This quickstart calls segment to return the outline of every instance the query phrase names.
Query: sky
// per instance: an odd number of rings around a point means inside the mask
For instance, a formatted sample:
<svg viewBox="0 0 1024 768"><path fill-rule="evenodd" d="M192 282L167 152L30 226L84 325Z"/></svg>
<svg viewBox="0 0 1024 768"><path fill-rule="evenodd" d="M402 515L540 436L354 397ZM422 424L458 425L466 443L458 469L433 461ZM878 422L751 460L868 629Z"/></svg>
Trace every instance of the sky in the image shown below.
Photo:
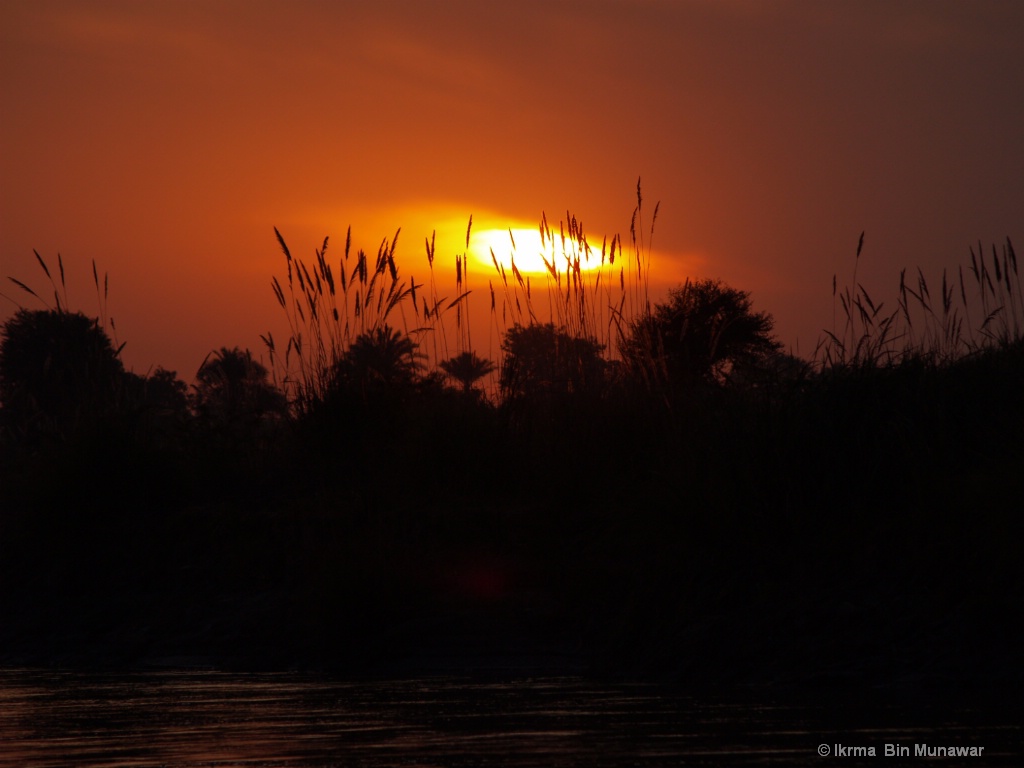
<svg viewBox="0 0 1024 768"><path fill-rule="evenodd" d="M569 214L579 217L596 247L618 233L627 242L641 178L647 231L654 202L661 202L650 247L652 299L687 278L715 278L751 293L755 309L770 312L785 348L807 357L833 321L832 278L849 283L860 233L866 233L857 275L877 299L894 301L901 267L935 276L966 261L972 244L1024 243L1024 2L982 0L767 2L740 0L564 0L496 2L190 0L129 2L0 0L0 319L41 304L5 278L15 276L45 297L49 286L32 250L54 267L61 254L72 308L99 315L91 262L110 278L105 313L114 316L126 366L142 374L163 365L189 382L209 351L226 345L262 351L261 333L280 328L284 318L269 286L286 271L274 226L297 257L312 258L326 235L338 257L350 226L353 246L373 253L401 227L395 255L404 273L424 278L424 239L437 231L437 262L452 265L472 214L471 251L487 229L535 227L544 213L553 229Z"/></svg>

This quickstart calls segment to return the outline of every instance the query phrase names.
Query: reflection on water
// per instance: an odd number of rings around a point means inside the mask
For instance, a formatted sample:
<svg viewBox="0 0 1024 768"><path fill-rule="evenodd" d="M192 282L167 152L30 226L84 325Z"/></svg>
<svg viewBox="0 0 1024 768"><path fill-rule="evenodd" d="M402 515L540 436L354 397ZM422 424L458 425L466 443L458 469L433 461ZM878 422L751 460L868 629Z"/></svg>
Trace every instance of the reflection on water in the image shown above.
<svg viewBox="0 0 1024 768"><path fill-rule="evenodd" d="M0 670L0 764L38 767L76 764L115 768L126 766L459 766L482 765L529 766L729 766L863 764L858 759L819 758L818 744L873 745L881 761L885 744L931 743L986 746L984 756L971 765L1015 765L1022 731L1015 722L975 724L933 723L924 728L880 717L872 724L847 721L845 729L822 725L813 712L790 708L710 704L637 686L608 685L563 678L484 683L455 679L430 679L389 682L337 682L293 674L233 674L214 672L170 672L113 675L25 670Z"/></svg>

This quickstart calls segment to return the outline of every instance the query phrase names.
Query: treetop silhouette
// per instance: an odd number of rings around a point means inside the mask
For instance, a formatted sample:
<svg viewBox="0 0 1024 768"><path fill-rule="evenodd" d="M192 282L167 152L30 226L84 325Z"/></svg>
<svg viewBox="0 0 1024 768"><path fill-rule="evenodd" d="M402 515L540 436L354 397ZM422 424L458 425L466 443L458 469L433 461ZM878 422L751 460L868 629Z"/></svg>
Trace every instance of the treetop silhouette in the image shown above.
<svg viewBox="0 0 1024 768"><path fill-rule="evenodd" d="M41 310L21 309L4 324L0 353L0 400L3 404L3 419L15 434L48 434L59 437L69 437L87 426L97 424L117 402L124 373L124 368L109 337L96 320L77 312L68 312L62 308Z"/></svg>
<svg viewBox="0 0 1024 768"><path fill-rule="evenodd" d="M782 348L772 335L774 321L769 313L753 311L749 293L729 286L718 280L686 281L682 286L670 290L668 302L656 304L653 311L633 322L628 336L620 346L626 363L650 385L675 387L703 383L724 384L735 366L748 366Z"/></svg>
<svg viewBox="0 0 1024 768"><path fill-rule="evenodd" d="M493 372L497 368L492 361L478 357L475 352L465 351L454 357L443 361L439 365L447 376L460 385L464 393L469 394L473 391L476 382Z"/></svg>
<svg viewBox="0 0 1024 768"><path fill-rule="evenodd" d="M506 398L511 399L577 394L587 391L596 391L604 382L607 362L600 356L604 347L592 338L574 336L563 327L556 327L553 323L524 325L517 324L506 332L502 347L506 355L500 378L501 389Z"/></svg>

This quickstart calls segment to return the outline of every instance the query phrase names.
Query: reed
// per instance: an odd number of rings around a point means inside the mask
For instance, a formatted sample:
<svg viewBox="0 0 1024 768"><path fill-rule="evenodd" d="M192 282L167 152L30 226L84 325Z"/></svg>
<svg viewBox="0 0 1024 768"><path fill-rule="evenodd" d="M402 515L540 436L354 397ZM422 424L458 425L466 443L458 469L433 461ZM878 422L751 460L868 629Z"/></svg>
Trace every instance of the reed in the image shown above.
<svg viewBox="0 0 1024 768"><path fill-rule="evenodd" d="M59 283L54 278L46 261L37 250L32 249L36 260L49 282L53 295L52 304L26 283L12 276L8 276L8 280L33 297L48 310L61 314L72 313L62 256L58 252L57 260ZM91 263L99 316L95 320L98 326L110 336L119 355L125 344L118 342L115 319L108 313L109 283L109 273L104 272L101 289L98 269L94 258ZM0 294L20 308L26 309L21 303L5 294Z"/></svg>
<svg viewBox="0 0 1024 768"><path fill-rule="evenodd" d="M310 262L294 256L280 232L275 227L275 235L285 258L286 276L283 282L274 276L271 283L273 293L287 320L289 335L283 356L270 332L261 338L268 350L275 379L300 409L324 397L331 380L331 373L357 338L381 330L399 316L399 323L406 335L423 328L410 329L406 305L414 317L421 317L415 301L418 285L400 275L395 255L400 229L391 240L383 239L374 258L361 249L353 255L351 245L351 228L347 231L344 252L337 262L329 261L327 236ZM430 316L424 304L422 319L429 328Z"/></svg>
<svg viewBox="0 0 1024 768"><path fill-rule="evenodd" d="M649 230L645 234L642 189L638 178L637 201L631 220L629 249L624 248L620 235L604 236L600 249L592 244L581 219L568 211L555 232L544 211L538 226L545 269L542 283L538 286L528 274L525 278L516 263L516 242L510 230L510 271L491 253L498 293L490 283L492 326L503 335L511 328L550 323L573 338L591 340L600 344L607 359L614 359L633 318L650 310L649 281L652 242L659 204L655 207ZM500 294L500 311L497 299Z"/></svg>
<svg viewBox="0 0 1024 768"><path fill-rule="evenodd" d="M281 233L275 228L276 239L285 259L285 277L271 279L273 295L286 317L289 336L283 352L270 332L261 337L268 351L275 380L301 412L326 395L333 371L357 337L377 331L388 323L413 338L429 360L427 371L439 372L441 364L474 353L470 295L472 291L469 254L474 221L470 215L465 234L465 251L454 256L454 286L446 292L436 276L436 231L424 240L428 272L426 284L401 276L396 249L400 228L392 239L383 239L374 259L361 250L353 254L349 227L343 254L336 262L328 258L328 237L308 262L294 256ZM540 281L518 269L515 239L510 229L510 270L491 252L494 273L487 282L490 301L489 348L494 349L493 336L503 339L511 328L551 322L571 337L596 341L609 359L614 357L635 313L649 310L650 245L658 210L656 205L649 229L645 230L643 201L639 179L631 229L631 249L624 248L621 236L605 237L599 250L592 244L580 219L568 212L555 232L543 212L539 226L546 272Z"/></svg>
<svg viewBox="0 0 1024 768"><path fill-rule="evenodd" d="M906 269L901 270L894 309L887 309L884 302L875 302L865 287L857 281L857 270L864 242L862 233L856 252L852 283L839 290L837 276L833 276L834 317L832 330L827 330L814 355L815 364L822 370L847 368L892 366L915 359L935 365L946 365L993 348L1005 348L1020 341L1024 330L1024 300L1015 251L1009 237L999 250L994 244L987 255L980 242L970 249L970 263L966 271L962 265L954 273L944 268L934 293L921 268L909 278ZM842 311L842 328L837 325L837 305Z"/></svg>

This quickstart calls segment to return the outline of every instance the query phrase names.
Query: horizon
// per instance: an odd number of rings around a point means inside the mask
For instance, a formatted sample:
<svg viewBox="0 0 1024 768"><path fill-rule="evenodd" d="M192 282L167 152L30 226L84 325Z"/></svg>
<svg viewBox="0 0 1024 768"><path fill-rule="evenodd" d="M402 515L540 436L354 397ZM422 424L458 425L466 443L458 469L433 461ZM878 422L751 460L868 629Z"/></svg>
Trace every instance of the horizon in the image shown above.
<svg viewBox="0 0 1024 768"><path fill-rule="evenodd" d="M635 5L611 1L506 7L451 3L438 10L406 2L374 4L88 3L6 4L0 11L0 82L7 115L0 126L0 170L7 181L0 193L0 275L41 286L33 248L52 266L62 254L73 309L95 315L91 263L110 277L109 312L115 319L127 366L140 374L162 365L189 382L209 350L237 346L264 354L260 336L284 323L269 284L285 267L273 229L277 226L296 257L310 261L326 234L337 257L351 225L354 248L372 254L401 228L396 256L405 277L425 278L424 240L436 232L436 260L452 279L471 215L471 286L484 295L489 268L475 248L488 231L535 230L543 214L553 231L567 213L580 218L594 248L618 235L627 244L639 177L646 212L661 204L651 246L652 302L686 279L717 278L752 295L755 310L771 313L783 346L806 358L833 320L832 278L849 283L860 233L867 232L857 278L881 301L894 301L900 268L921 268L930 281L966 262L969 247L1019 239L1024 196L1024 156L1016 142L1024 132L1024 70L1015 59L1024 8L1000 3L780 4L688 2ZM34 303L5 279L0 322Z"/></svg>

